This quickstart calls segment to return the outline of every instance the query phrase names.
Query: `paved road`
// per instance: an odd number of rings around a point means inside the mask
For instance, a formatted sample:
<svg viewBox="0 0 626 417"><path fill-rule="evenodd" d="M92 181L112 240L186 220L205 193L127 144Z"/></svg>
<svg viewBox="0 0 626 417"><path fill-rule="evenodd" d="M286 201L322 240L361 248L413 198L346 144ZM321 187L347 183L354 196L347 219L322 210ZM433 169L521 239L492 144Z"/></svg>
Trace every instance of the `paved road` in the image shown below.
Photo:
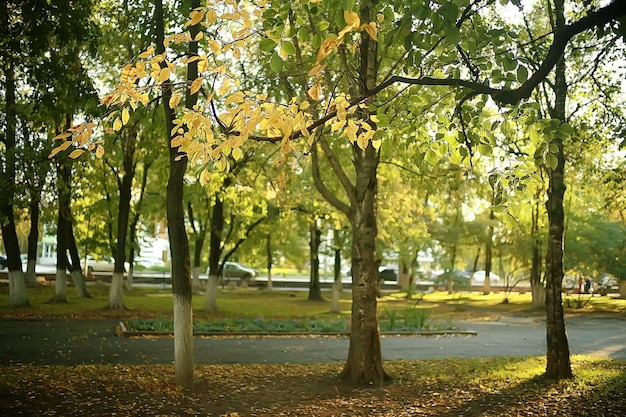
<svg viewBox="0 0 626 417"><path fill-rule="evenodd" d="M1 320L0 325L0 365L34 364L59 365L90 364L167 364L173 361L173 339L168 337L158 338L122 338L115 335L116 322L112 320L82 321L53 320ZM493 323L478 322L456 323L458 327L478 331L478 336L385 336L381 339L384 360L456 357L486 357L540 355L545 354L545 324L538 320L509 318ZM196 337L195 342L195 359L197 364L243 363L307 363L344 361L347 355L348 339L331 337L257 338L206 338ZM626 321L613 318L576 318L567 320L571 353L619 359L626 359Z"/></svg>

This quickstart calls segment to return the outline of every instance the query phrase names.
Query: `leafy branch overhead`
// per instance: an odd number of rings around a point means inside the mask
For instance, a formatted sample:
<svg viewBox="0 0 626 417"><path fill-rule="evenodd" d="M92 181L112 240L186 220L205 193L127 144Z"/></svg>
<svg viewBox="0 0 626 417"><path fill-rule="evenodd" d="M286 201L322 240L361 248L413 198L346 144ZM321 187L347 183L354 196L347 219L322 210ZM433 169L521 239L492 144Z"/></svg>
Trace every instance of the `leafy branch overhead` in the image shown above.
<svg viewBox="0 0 626 417"><path fill-rule="evenodd" d="M309 146L314 142L313 130L329 125L331 130L363 149L371 142L377 148L381 142L376 137L381 116L355 111L367 107L371 98L388 89L403 86L442 86L457 90L462 104L476 96L490 96L497 105L514 105L527 98L554 67L572 38L585 31L619 21L626 15L625 0L617 0L580 18L553 35L549 49L537 69L530 75L525 67L517 72L517 88L494 87L472 75L468 80L456 75L451 77L440 71L428 76L411 77L391 74L384 80L361 95L352 96L346 93L324 92L322 86L328 63L340 49L354 47L354 37L367 36L378 42L381 29L394 26L393 17L380 12L378 22L363 22L353 10L344 10L342 18L343 28L335 33L330 32L321 40L309 42L304 48L305 39L298 39L300 28L283 25L281 30L259 30L269 6L229 0L225 2L208 2L206 6L193 10L185 27L200 25L205 29L193 37L189 31L169 35L164 42L167 51L158 55L152 45L139 55L136 61L124 66L117 88L101 100L101 104L111 110L101 123L111 124L114 131L122 130L130 119L130 113L141 105L145 106L165 89L171 90L170 107L178 112L171 134L171 146L176 147L194 163L213 163L220 169L228 169L228 156L238 160L243 157L242 145L248 140L280 142L283 157L292 150L294 138L305 137ZM257 60L260 53L272 52L269 64L274 71L281 71L283 61L296 55L299 49L307 51L315 63L308 72L308 95L311 101L293 98L283 103L273 101L266 92L255 92L244 89L241 67ZM55 148L50 157L71 148L70 158L76 158L86 151L102 156L105 150L94 136L98 124L90 122L76 126L55 138L64 141ZM460 41L458 30L480 7L479 2L469 5L462 14L454 4L445 3L438 11L447 24L445 34L447 41L457 45ZM207 47L197 55L176 57L176 45L200 40ZM189 83L177 74L178 69L197 61L199 77ZM181 106L182 96L202 92L203 99L191 110ZM311 1L308 7L320 1Z"/></svg>

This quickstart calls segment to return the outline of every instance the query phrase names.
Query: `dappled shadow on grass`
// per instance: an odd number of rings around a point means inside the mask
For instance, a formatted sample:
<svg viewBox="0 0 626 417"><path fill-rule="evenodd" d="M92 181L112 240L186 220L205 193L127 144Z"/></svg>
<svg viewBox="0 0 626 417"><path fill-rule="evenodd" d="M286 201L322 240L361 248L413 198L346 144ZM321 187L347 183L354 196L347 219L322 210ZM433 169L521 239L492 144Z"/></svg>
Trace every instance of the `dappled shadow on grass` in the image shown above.
<svg viewBox="0 0 626 417"><path fill-rule="evenodd" d="M488 416L514 415L533 416L561 415L576 416L624 416L626 401L626 362L582 359L575 361L576 379L558 382L545 380L539 377L544 358L504 358L500 359L457 359L385 362L385 369L396 379L381 386L355 387L336 378L344 364L339 363L308 365L218 365L196 367L196 382L192 388L184 389L175 386L172 366L113 366L41 367L29 366L0 368L0 415L52 415L76 416L145 415L178 416L304 416L319 417L342 416Z"/></svg>

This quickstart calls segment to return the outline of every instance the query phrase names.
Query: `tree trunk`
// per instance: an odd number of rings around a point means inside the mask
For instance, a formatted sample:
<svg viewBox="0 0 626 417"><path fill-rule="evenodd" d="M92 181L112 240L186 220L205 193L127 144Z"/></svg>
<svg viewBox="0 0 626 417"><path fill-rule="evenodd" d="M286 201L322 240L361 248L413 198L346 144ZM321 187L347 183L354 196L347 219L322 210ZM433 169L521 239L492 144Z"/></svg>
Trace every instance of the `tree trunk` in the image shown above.
<svg viewBox="0 0 626 417"><path fill-rule="evenodd" d="M67 212L68 208L67 201L69 197L69 193L65 184L68 179L69 175L67 168L62 162L57 167L58 178L57 179L58 198L59 198L57 222L57 242L56 265L55 292L54 297L48 302L53 303L67 303L67 251L68 229L67 224L69 215Z"/></svg>
<svg viewBox="0 0 626 417"><path fill-rule="evenodd" d="M546 204L549 222L549 235L546 259L546 323L547 345L547 362L545 376L560 379L571 378L573 374L571 368L569 347L566 331L562 301L562 283L564 274L563 263L564 211L563 201L565 190L564 174L565 160L563 142L559 135L554 135L551 143L557 147L557 166L553 168L548 167L549 184L548 191L548 200ZM566 121L566 101L567 95L566 66L562 57L555 66L555 105L551 115L562 122ZM563 28L565 24L563 0L555 0L556 30Z"/></svg>
<svg viewBox="0 0 626 417"><path fill-rule="evenodd" d="M209 261L207 290L205 304L205 311L210 312L218 312L217 299L217 293L220 275L219 268L222 244L222 236L224 225L224 213L223 202L219 193L215 197L210 224L209 247Z"/></svg>
<svg viewBox="0 0 626 417"><path fill-rule="evenodd" d="M310 227L310 283L308 300L322 300L319 272L319 249L321 242L321 232L317 225L317 219L314 218Z"/></svg>
<svg viewBox="0 0 626 417"><path fill-rule="evenodd" d="M109 297L109 309L124 309L123 295L123 291L126 257L126 243L128 234L130 217L130 203L132 196L132 185L135 174L136 165L134 159L136 148L136 144L137 132L131 131L125 135L123 168L123 174L119 189L119 193L118 212L114 270Z"/></svg>
<svg viewBox="0 0 626 417"><path fill-rule="evenodd" d="M15 158L16 124L15 84L13 63L9 61L4 69L5 85L6 113L5 117L6 127L4 140L6 161L0 177L0 225L2 232L2 237L7 256L9 276L9 289L11 306L15 308L30 305L27 294L25 281L21 263L19 243L16 231L13 209L13 204L15 188L15 180L16 162ZM2 9L2 22L8 23L7 8L6 4Z"/></svg>
<svg viewBox="0 0 626 417"><path fill-rule="evenodd" d="M85 280L80 262L80 258L73 230L72 217L70 219L67 223L68 233L67 242L71 260L71 274L70 274L79 298L92 298L86 286Z"/></svg>
<svg viewBox="0 0 626 417"><path fill-rule="evenodd" d="M533 238L532 261L530 281L531 284L532 298L531 306L533 310L545 308L545 298L546 296L545 287L541 279L541 251L542 241L540 236L539 219L539 215L540 203L537 201L533 210L532 217L532 234Z"/></svg>
<svg viewBox="0 0 626 417"><path fill-rule="evenodd" d="M184 177L187 166L187 157L178 154L178 147L171 146L171 133L173 128L174 112L170 107L169 103L172 93L166 82L163 92L162 102L165 111L167 144L169 151L170 167L167 188L166 205L169 243L170 241L172 286L174 306L174 342L175 380L178 385L186 387L194 386L194 367L192 293L190 262L190 253L184 218ZM155 18L157 53L164 53L164 20L162 0L155 0ZM197 61L188 64L187 71L187 80L191 82L197 79ZM192 95L188 94L186 98L186 107L191 109L197 100L197 94ZM197 42L189 42L189 57L197 55L198 47ZM189 28L193 40L199 31L199 26L195 25ZM191 1L191 10L200 7L200 2L196 0ZM160 64L165 67L165 63Z"/></svg>
<svg viewBox="0 0 626 417"><path fill-rule="evenodd" d="M372 384L379 385L388 378L383 369L379 325L377 313L378 277L376 254L376 246L377 228L375 203L376 205L378 155L370 143L364 151L354 146L355 159L358 174L356 189L358 205L353 209L352 224L352 307L350 343L347 362L339 378L348 379L355 384L364 385Z"/></svg>
<svg viewBox="0 0 626 417"><path fill-rule="evenodd" d="M485 263L485 278L483 290L483 294L487 295L491 293L490 274L492 269L493 247L493 236L494 232L493 227L491 224L488 227L488 231L486 244ZM495 213L491 209L489 217L491 223L495 220Z"/></svg>
<svg viewBox="0 0 626 417"><path fill-rule="evenodd" d="M201 280L200 282L201 267L202 251L204 246L205 238L205 234L204 228L200 228L200 229L194 243L194 258L192 272L192 283L193 291L196 295L201 293Z"/></svg>
<svg viewBox="0 0 626 417"><path fill-rule="evenodd" d="M330 313L340 314L340 295L342 287L341 274L341 248L339 245L339 235L340 231L336 229L334 231L334 240L335 244L334 255L334 277L332 291L332 299Z"/></svg>
<svg viewBox="0 0 626 417"><path fill-rule="evenodd" d="M267 268L268 272L267 273L267 289L271 291L273 289L272 276L273 254L271 242L272 244L271 240L272 236L270 231L267 236L266 243L266 248Z"/></svg>
<svg viewBox="0 0 626 417"><path fill-rule="evenodd" d="M39 229L38 231L40 208L40 203L39 196L32 196L32 198L29 206L30 218L30 229L28 237L27 260L27 268L25 274L25 283L36 283L37 281L35 267L36 267L37 251L37 245L39 238Z"/></svg>

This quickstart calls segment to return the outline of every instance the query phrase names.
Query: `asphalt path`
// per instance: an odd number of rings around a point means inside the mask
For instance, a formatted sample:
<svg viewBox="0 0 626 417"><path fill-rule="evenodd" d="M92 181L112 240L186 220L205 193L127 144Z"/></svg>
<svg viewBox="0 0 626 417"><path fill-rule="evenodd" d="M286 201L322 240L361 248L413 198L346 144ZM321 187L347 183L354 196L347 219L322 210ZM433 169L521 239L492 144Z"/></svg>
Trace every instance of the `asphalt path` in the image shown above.
<svg viewBox="0 0 626 417"><path fill-rule="evenodd" d="M174 356L173 338L169 337L119 337L115 331L117 322L113 320L17 320L0 320L0 365L36 364L41 365L116 364L171 364ZM545 322L540 319L507 317L495 322L455 322L456 327L477 331L477 336L382 336L383 360L459 357L487 357L544 355L546 351ZM255 363L313 363L345 361L349 344L348 337L303 336L299 337L194 337L195 363L200 364ZM618 318L600 317L576 317L566 320L571 353L626 360L626 321Z"/></svg>

